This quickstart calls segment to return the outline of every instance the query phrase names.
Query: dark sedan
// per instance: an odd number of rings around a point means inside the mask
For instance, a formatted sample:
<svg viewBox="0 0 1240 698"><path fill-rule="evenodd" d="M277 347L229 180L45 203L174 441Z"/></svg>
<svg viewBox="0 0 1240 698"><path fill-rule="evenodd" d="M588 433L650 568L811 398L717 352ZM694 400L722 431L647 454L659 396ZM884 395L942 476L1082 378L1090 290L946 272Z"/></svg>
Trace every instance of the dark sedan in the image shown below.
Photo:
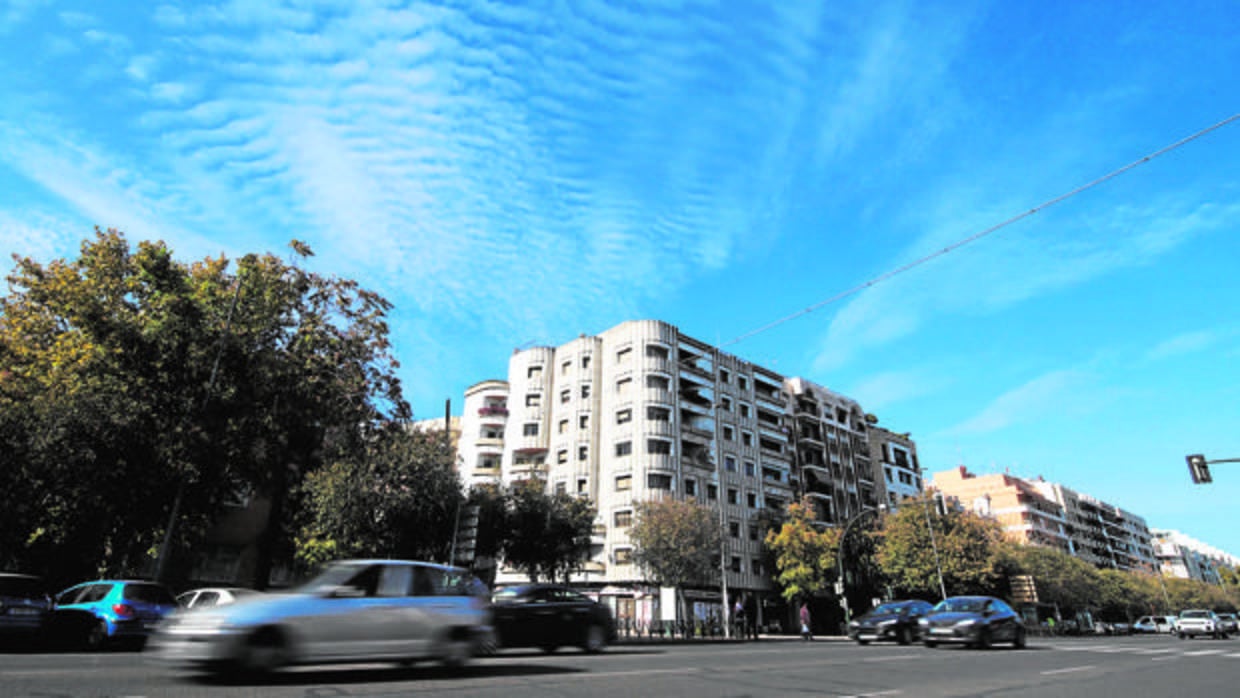
<svg viewBox="0 0 1240 698"><path fill-rule="evenodd" d="M903 645L909 644L919 637L918 620L932 610L933 605L928 602L920 600L903 600L884 603L851 621L848 630L849 637L863 645L876 640L893 640Z"/></svg>
<svg viewBox="0 0 1240 698"><path fill-rule="evenodd" d="M1003 601L997 598L982 596L962 596L947 598L938 604L918 622L925 647L933 647L940 643L959 643L978 648L988 648L994 643L1010 643L1017 650L1026 646L1026 630L1019 615Z"/></svg>
<svg viewBox="0 0 1240 698"><path fill-rule="evenodd" d="M52 603L40 578L29 575L10 573L0 573L0 641L16 638L28 639L37 636L42 632L46 618L50 612Z"/></svg>
<svg viewBox="0 0 1240 698"><path fill-rule="evenodd" d="M504 588L493 595L493 618L498 643L501 648L522 647L537 647L550 653L562 646L576 646L587 652L598 653L616 639L616 627L610 610L605 606L568 587L544 584L533 584Z"/></svg>

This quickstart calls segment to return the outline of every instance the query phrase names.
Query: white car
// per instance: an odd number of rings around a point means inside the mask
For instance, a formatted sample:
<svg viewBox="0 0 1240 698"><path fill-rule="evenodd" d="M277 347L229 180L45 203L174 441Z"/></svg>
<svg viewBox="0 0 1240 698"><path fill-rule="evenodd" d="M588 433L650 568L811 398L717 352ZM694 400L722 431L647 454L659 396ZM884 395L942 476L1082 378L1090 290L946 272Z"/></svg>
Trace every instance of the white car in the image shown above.
<svg viewBox="0 0 1240 698"><path fill-rule="evenodd" d="M1180 639L1192 638L1201 635L1207 635L1216 639L1226 639L1227 635L1221 630L1218 617L1214 612L1209 610L1194 609L1182 611L1177 622L1177 633Z"/></svg>
<svg viewBox="0 0 1240 698"><path fill-rule="evenodd" d="M1133 631L1137 633L1175 633L1175 617L1171 616L1143 616L1136 621L1133 625Z"/></svg>
<svg viewBox="0 0 1240 698"><path fill-rule="evenodd" d="M226 605L179 612L168 618L152 639L151 649L158 660L177 666L261 674L295 663L392 661L407 666L421 659L435 659L456 667L495 642L487 587L463 569L428 563L387 560L354 560L331 563L317 578L287 594L267 594Z"/></svg>
<svg viewBox="0 0 1240 698"><path fill-rule="evenodd" d="M195 589L184 592L176 596L177 604L184 609L202 608L230 604L245 598L262 595L262 592L246 588L230 587L214 587L208 588Z"/></svg>

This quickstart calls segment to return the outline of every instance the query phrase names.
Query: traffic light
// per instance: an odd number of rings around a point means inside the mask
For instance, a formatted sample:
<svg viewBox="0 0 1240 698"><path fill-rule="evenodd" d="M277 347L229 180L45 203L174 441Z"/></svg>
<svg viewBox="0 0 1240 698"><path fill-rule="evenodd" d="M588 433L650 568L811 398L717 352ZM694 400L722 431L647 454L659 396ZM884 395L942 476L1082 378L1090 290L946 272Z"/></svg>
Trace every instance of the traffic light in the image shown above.
<svg viewBox="0 0 1240 698"><path fill-rule="evenodd" d="M1204 455L1198 454L1186 455L1186 459L1193 482L1197 484L1212 483L1212 477L1210 473L1208 464Z"/></svg>

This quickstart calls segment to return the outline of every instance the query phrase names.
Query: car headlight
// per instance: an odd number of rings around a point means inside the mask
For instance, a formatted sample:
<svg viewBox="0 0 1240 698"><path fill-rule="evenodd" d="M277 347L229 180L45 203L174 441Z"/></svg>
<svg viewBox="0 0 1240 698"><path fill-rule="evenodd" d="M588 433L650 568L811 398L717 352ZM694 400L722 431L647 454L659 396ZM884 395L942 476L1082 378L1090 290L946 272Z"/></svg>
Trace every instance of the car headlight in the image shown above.
<svg viewBox="0 0 1240 698"><path fill-rule="evenodd" d="M854 620L849 623L849 627L854 629L858 628L861 624L856 620Z"/></svg>
<svg viewBox="0 0 1240 698"><path fill-rule="evenodd" d="M929 620L926 618L919 618L918 621L918 625L923 627L929 625Z"/></svg>
<svg viewBox="0 0 1240 698"><path fill-rule="evenodd" d="M972 626L977 622L976 619L965 619L956 623L957 627L961 627Z"/></svg>

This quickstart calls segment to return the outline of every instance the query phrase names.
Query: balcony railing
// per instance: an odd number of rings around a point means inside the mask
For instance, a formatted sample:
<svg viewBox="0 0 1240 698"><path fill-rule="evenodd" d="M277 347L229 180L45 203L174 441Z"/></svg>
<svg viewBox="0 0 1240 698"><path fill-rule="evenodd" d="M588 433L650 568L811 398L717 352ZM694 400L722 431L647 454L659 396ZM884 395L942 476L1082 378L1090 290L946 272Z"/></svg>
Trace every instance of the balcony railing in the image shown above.
<svg viewBox="0 0 1240 698"><path fill-rule="evenodd" d="M478 409L478 414L482 416L507 416L509 412L508 408L503 406L483 406Z"/></svg>

